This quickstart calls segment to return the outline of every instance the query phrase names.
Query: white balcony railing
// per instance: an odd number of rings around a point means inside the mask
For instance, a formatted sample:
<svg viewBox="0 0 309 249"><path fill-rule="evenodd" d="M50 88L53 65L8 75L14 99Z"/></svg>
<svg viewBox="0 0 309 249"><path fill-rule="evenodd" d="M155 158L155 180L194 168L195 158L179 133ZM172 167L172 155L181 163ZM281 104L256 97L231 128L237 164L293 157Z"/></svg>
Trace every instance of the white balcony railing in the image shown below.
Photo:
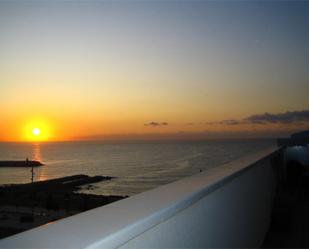
<svg viewBox="0 0 309 249"><path fill-rule="evenodd" d="M224 247L256 247L260 246L269 226L270 216L276 185L276 168L272 159L277 149L272 148L187 178L157 188L102 207L98 208L6 238L0 241L0 248L137 248Z"/></svg>

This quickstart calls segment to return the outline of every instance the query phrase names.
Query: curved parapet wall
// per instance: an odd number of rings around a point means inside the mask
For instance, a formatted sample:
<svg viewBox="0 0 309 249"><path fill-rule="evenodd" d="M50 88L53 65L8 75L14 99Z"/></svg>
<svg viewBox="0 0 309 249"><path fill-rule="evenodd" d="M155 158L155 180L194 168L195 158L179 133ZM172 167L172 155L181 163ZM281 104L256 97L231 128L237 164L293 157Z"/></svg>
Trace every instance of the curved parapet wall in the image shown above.
<svg viewBox="0 0 309 249"><path fill-rule="evenodd" d="M276 178L279 165L273 162L278 149L272 148L267 150L178 181L134 196L129 198L64 219L57 222L30 230L10 237L0 241L0 248L143 248L218 247L256 247L260 246L269 226L271 210L277 182Z"/></svg>

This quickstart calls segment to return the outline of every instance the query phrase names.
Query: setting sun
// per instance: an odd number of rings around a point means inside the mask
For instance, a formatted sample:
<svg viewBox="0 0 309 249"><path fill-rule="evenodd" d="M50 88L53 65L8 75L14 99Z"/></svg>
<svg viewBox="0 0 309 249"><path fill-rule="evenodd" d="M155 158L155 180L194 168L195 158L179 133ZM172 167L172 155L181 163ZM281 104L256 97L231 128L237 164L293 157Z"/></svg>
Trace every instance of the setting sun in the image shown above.
<svg viewBox="0 0 309 249"><path fill-rule="evenodd" d="M46 135L47 135L46 132L46 127L45 129L43 125L42 127L42 123L40 127L35 126L37 127L35 127L30 129L31 131L29 135L28 140L35 141L44 141L48 139Z"/></svg>
<svg viewBox="0 0 309 249"><path fill-rule="evenodd" d="M29 141L49 141L51 138L51 130L49 122L45 121L47 120L37 119L33 119L35 120L28 121L25 126L23 133L24 134L23 136L24 140Z"/></svg>
<svg viewBox="0 0 309 249"><path fill-rule="evenodd" d="M39 128L35 128L32 130L32 134L35 136L40 136L41 132Z"/></svg>

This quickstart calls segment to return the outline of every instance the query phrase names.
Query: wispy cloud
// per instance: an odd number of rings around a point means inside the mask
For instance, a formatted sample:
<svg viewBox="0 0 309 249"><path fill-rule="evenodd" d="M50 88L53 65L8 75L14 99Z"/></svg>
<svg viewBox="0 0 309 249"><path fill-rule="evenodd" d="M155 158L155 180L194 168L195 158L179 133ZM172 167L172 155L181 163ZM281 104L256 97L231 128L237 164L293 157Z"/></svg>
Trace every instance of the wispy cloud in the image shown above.
<svg viewBox="0 0 309 249"><path fill-rule="evenodd" d="M221 124L226 125L237 125L242 124L243 121L242 120L230 119L228 120L223 120L219 123Z"/></svg>
<svg viewBox="0 0 309 249"><path fill-rule="evenodd" d="M309 121L309 110L305 110L301 111L289 111L282 113L273 114L267 112L263 114L255 114L243 119L231 119L219 121L210 122L206 122L203 124L210 125L233 125L254 124L260 125L273 124L291 124L308 123Z"/></svg>
<svg viewBox="0 0 309 249"><path fill-rule="evenodd" d="M159 122L151 121L153 122L146 123L143 125L148 126L156 127L161 126L166 126L169 124L166 122Z"/></svg>
<svg viewBox="0 0 309 249"><path fill-rule="evenodd" d="M274 123L278 123L289 124L299 122L308 122L309 120L309 110L305 110L301 111L291 111L293 112L288 111L284 113L275 114L267 113L267 112L263 114L253 115L245 119L245 121L256 124Z"/></svg>

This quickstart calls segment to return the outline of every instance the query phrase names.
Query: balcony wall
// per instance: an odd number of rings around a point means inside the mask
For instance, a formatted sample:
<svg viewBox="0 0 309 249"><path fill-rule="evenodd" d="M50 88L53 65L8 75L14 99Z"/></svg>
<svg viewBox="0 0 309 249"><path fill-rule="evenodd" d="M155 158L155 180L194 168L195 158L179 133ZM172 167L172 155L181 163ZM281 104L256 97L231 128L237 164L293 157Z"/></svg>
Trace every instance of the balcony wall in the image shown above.
<svg viewBox="0 0 309 249"><path fill-rule="evenodd" d="M150 247L154 248L213 247L259 247L262 243L270 222L270 215L280 168L279 162L275 160L278 152L276 148L269 149L178 181L99 208L95 209L40 227L10 237L0 241L0 248L145 248Z"/></svg>

